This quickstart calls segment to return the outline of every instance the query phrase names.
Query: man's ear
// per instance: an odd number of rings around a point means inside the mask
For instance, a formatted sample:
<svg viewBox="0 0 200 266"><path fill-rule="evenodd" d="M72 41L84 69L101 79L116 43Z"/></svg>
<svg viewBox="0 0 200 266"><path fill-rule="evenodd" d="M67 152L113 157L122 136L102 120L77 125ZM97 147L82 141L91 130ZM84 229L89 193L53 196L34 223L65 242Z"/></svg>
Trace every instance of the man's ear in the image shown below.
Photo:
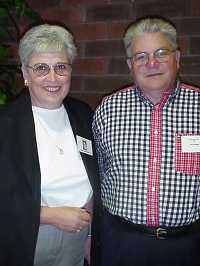
<svg viewBox="0 0 200 266"><path fill-rule="evenodd" d="M177 65L177 69L179 69L180 65L180 60L181 54L180 50L176 50L176 59Z"/></svg>
<svg viewBox="0 0 200 266"><path fill-rule="evenodd" d="M129 57L126 61L130 71L132 70L132 62L130 58Z"/></svg>

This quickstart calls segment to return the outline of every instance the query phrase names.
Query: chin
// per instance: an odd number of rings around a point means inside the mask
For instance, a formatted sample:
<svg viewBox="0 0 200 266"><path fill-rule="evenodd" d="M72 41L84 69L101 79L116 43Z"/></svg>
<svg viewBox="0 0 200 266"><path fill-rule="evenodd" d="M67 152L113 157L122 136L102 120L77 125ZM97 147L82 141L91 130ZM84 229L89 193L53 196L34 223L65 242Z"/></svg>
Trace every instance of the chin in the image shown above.
<svg viewBox="0 0 200 266"><path fill-rule="evenodd" d="M163 88L169 87L169 84L167 84L163 82L151 82L153 83L148 83L146 87L147 89L152 90L160 90L158 91L163 90L165 89Z"/></svg>

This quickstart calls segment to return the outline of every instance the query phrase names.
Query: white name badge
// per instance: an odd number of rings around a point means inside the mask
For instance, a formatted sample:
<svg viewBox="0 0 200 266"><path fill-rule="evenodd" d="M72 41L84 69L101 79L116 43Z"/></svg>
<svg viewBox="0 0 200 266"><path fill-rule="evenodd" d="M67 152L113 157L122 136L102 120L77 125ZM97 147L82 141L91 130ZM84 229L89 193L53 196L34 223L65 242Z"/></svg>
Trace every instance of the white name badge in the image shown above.
<svg viewBox="0 0 200 266"><path fill-rule="evenodd" d="M181 136L181 148L182 152L200 152L200 136L196 136L194 135L192 136Z"/></svg>
<svg viewBox="0 0 200 266"><path fill-rule="evenodd" d="M81 137L77 135L76 137L77 141L78 150L81 152L92 156L93 154L92 148L92 144L91 140L89 140L85 138Z"/></svg>

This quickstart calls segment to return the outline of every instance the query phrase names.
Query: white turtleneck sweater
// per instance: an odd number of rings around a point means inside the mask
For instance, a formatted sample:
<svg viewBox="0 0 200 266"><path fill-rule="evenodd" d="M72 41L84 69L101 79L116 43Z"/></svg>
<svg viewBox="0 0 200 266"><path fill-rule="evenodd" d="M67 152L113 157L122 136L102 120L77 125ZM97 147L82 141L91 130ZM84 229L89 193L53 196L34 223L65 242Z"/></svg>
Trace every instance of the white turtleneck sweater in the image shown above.
<svg viewBox="0 0 200 266"><path fill-rule="evenodd" d="M41 174L41 206L56 207L61 206L82 207L89 201L92 195L92 189L83 163L79 152L76 143L69 120L67 113L63 105L57 109L46 109L33 106L32 108L34 117L36 136Z"/></svg>

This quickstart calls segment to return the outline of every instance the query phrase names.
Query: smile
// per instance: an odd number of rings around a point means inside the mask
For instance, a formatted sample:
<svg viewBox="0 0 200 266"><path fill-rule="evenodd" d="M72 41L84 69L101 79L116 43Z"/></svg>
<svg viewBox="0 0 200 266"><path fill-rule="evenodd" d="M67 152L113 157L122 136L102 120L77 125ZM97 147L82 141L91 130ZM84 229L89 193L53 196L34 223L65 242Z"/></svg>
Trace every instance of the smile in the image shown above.
<svg viewBox="0 0 200 266"><path fill-rule="evenodd" d="M56 92L61 88L59 87L45 87L45 91L46 90L49 92Z"/></svg>

